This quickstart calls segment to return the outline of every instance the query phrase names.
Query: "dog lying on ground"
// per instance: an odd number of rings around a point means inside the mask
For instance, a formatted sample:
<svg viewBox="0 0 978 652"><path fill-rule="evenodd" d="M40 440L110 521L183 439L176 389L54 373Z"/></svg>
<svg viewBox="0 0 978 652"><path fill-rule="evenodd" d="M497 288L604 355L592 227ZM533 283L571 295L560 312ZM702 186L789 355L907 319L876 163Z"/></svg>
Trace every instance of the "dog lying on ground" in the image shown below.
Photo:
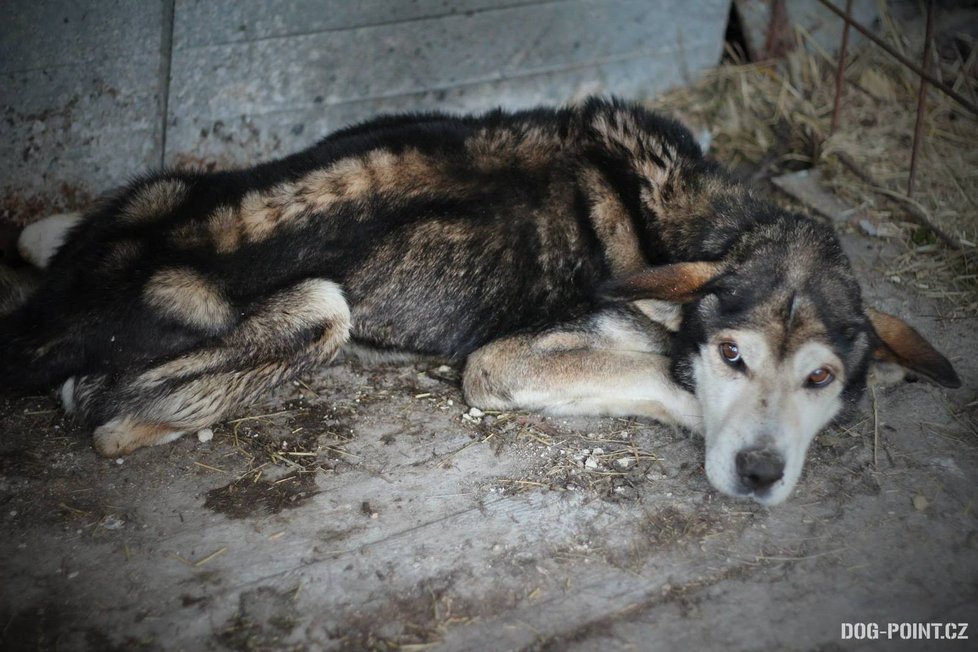
<svg viewBox="0 0 978 652"><path fill-rule="evenodd" d="M773 505L785 499L797 482L810 441L845 406L860 398L872 361L894 363L948 387L960 385L952 366L915 331L895 317L864 308L858 285L832 228L764 202L705 159L690 133L678 124L634 105L593 98L579 106L467 117L429 114L382 117L332 134L305 152L249 169L212 173L166 171L139 179L85 215L51 218L28 227L19 237L23 255L46 270L39 287L14 299L0 325L0 376L7 385L31 389L59 386L64 406L93 427L96 450L115 457L209 426L284 381L330 362L343 347L465 361L463 389L469 404L491 410L527 409L552 414L644 416L704 433L707 477L719 491Z"/></svg>

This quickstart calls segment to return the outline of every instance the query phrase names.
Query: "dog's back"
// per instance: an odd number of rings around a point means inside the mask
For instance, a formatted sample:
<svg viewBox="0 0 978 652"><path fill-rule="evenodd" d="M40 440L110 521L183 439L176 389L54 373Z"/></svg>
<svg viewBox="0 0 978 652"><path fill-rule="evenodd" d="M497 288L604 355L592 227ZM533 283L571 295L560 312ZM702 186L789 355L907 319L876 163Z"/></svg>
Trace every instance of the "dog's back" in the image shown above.
<svg viewBox="0 0 978 652"><path fill-rule="evenodd" d="M213 173L164 172L138 180L88 214L51 261L46 281L29 302L4 320L3 375L10 384L45 387L77 373L110 372L181 353L231 330L268 295L308 277L331 279L342 287L352 309L352 339L370 346L460 358L495 337L568 319L588 312L596 304L596 287L614 273L633 269L651 255L666 259L654 234L636 221L638 190L633 171L621 166L607 136L630 120L654 121L654 132L691 165L699 164L699 151L676 125L631 107L596 101L575 109L495 112L474 119L434 114L386 117L335 133L303 153L247 170Z"/></svg>

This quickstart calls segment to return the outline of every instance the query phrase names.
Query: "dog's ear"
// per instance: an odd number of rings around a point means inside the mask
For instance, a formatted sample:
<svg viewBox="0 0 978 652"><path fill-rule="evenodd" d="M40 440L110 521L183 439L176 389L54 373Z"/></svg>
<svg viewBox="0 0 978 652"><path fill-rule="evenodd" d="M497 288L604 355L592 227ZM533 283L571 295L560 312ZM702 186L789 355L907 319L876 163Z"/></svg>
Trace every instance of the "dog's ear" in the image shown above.
<svg viewBox="0 0 978 652"><path fill-rule="evenodd" d="M875 361L894 363L908 370L919 374L945 387L956 388L961 386L961 381L949 361L935 349L914 329L897 317L869 308L866 312L876 333L879 344L872 354Z"/></svg>
<svg viewBox="0 0 978 652"><path fill-rule="evenodd" d="M652 267L627 277L612 280L600 289L600 293L603 298L613 301L631 301L651 299L676 303L687 303L704 295L707 284L720 273L720 263L708 262L686 262Z"/></svg>

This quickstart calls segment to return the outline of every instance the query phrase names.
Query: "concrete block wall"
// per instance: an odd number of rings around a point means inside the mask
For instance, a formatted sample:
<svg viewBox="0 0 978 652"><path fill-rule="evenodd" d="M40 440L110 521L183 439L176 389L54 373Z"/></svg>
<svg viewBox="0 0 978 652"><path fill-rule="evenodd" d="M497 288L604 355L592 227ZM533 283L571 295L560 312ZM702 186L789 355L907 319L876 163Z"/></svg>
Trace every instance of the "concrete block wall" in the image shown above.
<svg viewBox="0 0 978 652"><path fill-rule="evenodd" d="M0 108L5 132L0 142L0 217L22 222L52 209L75 208L138 173L162 165L241 166L296 151L337 128L385 112L416 110L482 111L499 105L512 108L567 101L592 93L611 93L639 99L683 83L720 60L730 0L269 0L46 1L8 0L0 5Z"/></svg>

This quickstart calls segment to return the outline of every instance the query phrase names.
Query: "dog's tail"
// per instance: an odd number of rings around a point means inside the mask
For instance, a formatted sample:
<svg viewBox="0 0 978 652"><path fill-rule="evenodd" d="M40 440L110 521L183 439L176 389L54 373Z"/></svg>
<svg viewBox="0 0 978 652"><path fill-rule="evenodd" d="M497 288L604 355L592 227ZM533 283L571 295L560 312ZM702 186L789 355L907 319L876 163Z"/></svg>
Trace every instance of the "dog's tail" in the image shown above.
<svg viewBox="0 0 978 652"><path fill-rule="evenodd" d="M62 381L83 366L87 355L86 349L70 331L60 338L46 337L50 330L31 308L33 301L41 292L34 293L31 285L15 278L12 289L7 293L6 303L15 306L8 314L0 314L0 391L30 391L45 390ZM10 286L10 275L6 275L5 285Z"/></svg>
<svg viewBox="0 0 978 652"><path fill-rule="evenodd" d="M0 223L0 388L20 388L24 370L33 367L27 355L23 334L23 320L16 315L40 286L42 271L27 265L18 252L17 244L21 229L10 223Z"/></svg>
<svg viewBox="0 0 978 652"><path fill-rule="evenodd" d="M40 271L27 265L18 250L18 242L22 229L14 224L3 222L0 226L0 317L10 314L19 307L24 304L39 284L41 275Z"/></svg>
<svg viewBox="0 0 978 652"><path fill-rule="evenodd" d="M9 315L26 302L40 284L41 272L31 267L12 268L0 262L0 318Z"/></svg>
<svg viewBox="0 0 978 652"><path fill-rule="evenodd" d="M67 368L77 364L81 349L74 346L57 346L44 355L40 355L38 334L46 329L45 319L40 318L30 309L31 299L39 295L44 272L5 255L5 261L0 263L0 389L13 390L31 390L46 389L59 380ZM22 263L15 267L5 263Z"/></svg>

